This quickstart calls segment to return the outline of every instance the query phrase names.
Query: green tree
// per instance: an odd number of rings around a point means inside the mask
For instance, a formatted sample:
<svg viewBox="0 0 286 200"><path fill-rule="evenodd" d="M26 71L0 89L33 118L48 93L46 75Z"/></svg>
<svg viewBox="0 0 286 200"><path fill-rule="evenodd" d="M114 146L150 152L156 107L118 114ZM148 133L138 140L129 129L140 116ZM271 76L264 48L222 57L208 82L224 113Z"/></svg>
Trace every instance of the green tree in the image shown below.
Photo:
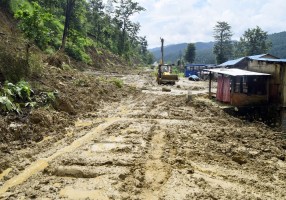
<svg viewBox="0 0 286 200"><path fill-rule="evenodd" d="M228 60L232 55L232 43L231 38L233 34L232 34L231 30L231 26L226 22L222 22L218 21L214 28L214 35L215 43L214 47L213 52L216 56L216 60L218 64L222 63Z"/></svg>
<svg viewBox="0 0 286 200"><path fill-rule="evenodd" d="M138 24L132 22L130 18L133 14L146 10L143 7L139 6L139 2L134 2L131 0L120 0L117 5L115 9L115 20L117 25L121 32L118 43L118 51L119 55L121 55L126 52L127 48L126 50L127 45L126 43L128 34L132 33L132 31L138 32L139 28L137 28Z"/></svg>
<svg viewBox="0 0 286 200"><path fill-rule="evenodd" d="M184 57L185 60L190 63L193 63L195 59L196 55L196 48L194 43L189 43L191 44L188 44Z"/></svg>
<svg viewBox="0 0 286 200"><path fill-rule="evenodd" d="M53 29L53 21L55 21L54 16L44 10L38 3L34 2L32 5L34 10L30 11L25 7L27 6L23 6L15 13L15 17L20 20L19 26L26 36L28 38L33 41L43 50L45 50L49 44L51 44L54 38L58 33L54 30Z"/></svg>
<svg viewBox="0 0 286 200"><path fill-rule="evenodd" d="M141 51L144 56L147 52L148 43L146 39L146 36L142 37L141 38L141 42L140 40L141 44Z"/></svg>
<svg viewBox="0 0 286 200"><path fill-rule="evenodd" d="M155 59L153 54L151 52L147 51L146 55L146 59L145 63L149 65L154 63Z"/></svg>
<svg viewBox="0 0 286 200"><path fill-rule="evenodd" d="M90 0L88 4L89 9L88 18L89 24L90 22L90 27L89 34L91 34L96 42L101 42L102 40L103 34L104 20L104 8L103 1L101 0Z"/></svg>
<svg viewBox="0 0 286 200"><path fill-rule="evenodd" d="M251 29L247 29L244 33L237 45L235 49L236 54L239 55L245 56L261 54L265 53L269 50L271 46L271 42L269 41L268 40L268 36L267 32L263 31L258 25L256 28Z"/></svg>
<svg viewBox="0 0 286 200"><path fill-rule="evenodd" d="M75 0L67 0L66 2L65 19L64 32L63 30L62 42L61 49L65 49L66 39L67 37L70 24L71 15L73 10L75 6Z"/></svg>

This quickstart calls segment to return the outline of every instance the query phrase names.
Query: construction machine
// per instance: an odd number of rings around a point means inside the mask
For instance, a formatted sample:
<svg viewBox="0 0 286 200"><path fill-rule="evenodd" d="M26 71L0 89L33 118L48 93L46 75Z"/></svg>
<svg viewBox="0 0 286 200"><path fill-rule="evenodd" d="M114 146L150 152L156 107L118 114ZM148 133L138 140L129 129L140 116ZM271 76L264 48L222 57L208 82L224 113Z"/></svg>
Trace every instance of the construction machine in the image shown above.
<svg viewBox="0 0 286 200"><path fill-rule="evenodd" d="M160 84L169 84L174 85L176 81L180 80L178 79L178 75L174 74L172 74L172 67L175 65L166 64L162 64L164 65L159 65L158 69L157 78L157 83Z"/></svg>
<svg viewBox="0 0 286 200"><path fill-rule="evenodd" d="M164 64L164 40L163 38L159 38L161 39L161 52L162 56L161 63L158 68L157 78L157 82L159 85L162 84L169 84L174 85L177 80L178 82L178 75L174 74L172 74L172 68L174 65L175 64L169 65L171 64Z"/></svg>

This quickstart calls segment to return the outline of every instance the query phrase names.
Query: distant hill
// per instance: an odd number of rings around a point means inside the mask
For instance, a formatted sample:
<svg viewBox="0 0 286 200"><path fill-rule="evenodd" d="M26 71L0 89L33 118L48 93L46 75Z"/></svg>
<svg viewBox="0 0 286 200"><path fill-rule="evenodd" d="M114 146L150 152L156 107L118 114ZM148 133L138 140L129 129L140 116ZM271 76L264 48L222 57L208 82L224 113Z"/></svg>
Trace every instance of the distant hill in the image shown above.
<svg viewBox="0 0 286 200"><path fill-rule="evenodd" d="M215 58L212 52L214 42L205 43L201 42L197 42L196 44L195 42L196 50L196 56L195 63L203 63L210 64L215 62ZM180 56L183 56L187 47L188 43L182 43L180 44L168 45L164 47L164 60L167 64L167 62L172 63L176 63ZM158 48L149 49L150 52L154 54L155 59L159 61L161 58L161 48L157 47Z"/></svg>
<svg viewBox="0 0 286 200"><path fill-rule="evenodd" d="M194 63L207 64L214 64L215 62L215 55L213 54L213 50L214 42L206 42L208 43L201 42L197 42L196 44L195 42L196 50L196 57ZM268 53L272 54L280 58L286 58L286 30L285 32L275 33L268 36L269 40L272 42L272 46L269 52ZM184 55L186 47L187 47L188 43L180 43L182 44L177 44L165 46L164 49L164 61L167 63L176 63L179 58ZM160 47L156 47L158 48L149 49L149 50L154 56L158 62L161 58L161 51Z"/></svg>

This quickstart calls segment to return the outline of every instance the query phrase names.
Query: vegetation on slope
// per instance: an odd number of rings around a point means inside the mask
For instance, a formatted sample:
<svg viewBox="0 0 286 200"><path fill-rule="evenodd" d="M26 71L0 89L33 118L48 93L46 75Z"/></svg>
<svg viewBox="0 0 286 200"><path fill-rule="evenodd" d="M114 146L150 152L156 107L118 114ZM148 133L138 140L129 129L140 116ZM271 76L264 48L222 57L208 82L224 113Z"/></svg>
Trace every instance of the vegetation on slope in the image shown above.
<svg viewBox="0 0 286 200"><path fill-rule="evenodd" d="M116 3L110 1L108 5L105 5L102 0L91 0L93 1L80 0L76 1L72 0L65 1L59 0L48 1L38 0L5 0L1 6L8 9L19 21L19 27L30 41L35 43L41 50L52 54L56 52L64 46L64 49L67 54L77 60L82 61L88 64L94 64L88 52L88 48L98 49L103 48L128 60L136 60L138 63L143 62L150 62L151 57L147 50L147 42L145 37L137 36L141 25L131 21L131 15L145 10L138 3L131 0L122 0ZM63 35L66 24L68 32L66 44L63 46ZM107 9L111 9L110 13L105 12ZM70 11L70 16L67 15L67 11ZM71 8L67 6L71 4Z"/></svg>

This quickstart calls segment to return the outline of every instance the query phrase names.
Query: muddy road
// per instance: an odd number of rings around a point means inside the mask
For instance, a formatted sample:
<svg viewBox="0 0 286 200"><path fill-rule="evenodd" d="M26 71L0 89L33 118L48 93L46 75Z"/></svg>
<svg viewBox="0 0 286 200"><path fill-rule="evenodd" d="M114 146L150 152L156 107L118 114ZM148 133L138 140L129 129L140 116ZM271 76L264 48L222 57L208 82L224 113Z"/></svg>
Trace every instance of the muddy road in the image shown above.
<svg viewBox="0 0 286 200"><path fill-rule="evenodd" d="M123 98L118 102L110 103L102 102L101 108L96 111L84 114L68 132L64 138L56 142L51 138L45 138L42 142L44 147L33 154L24 154L30 162L23 164L23 169L17 174L10 175L11 168L4 171L0 176L0 199L16 200L21 199L96 199L100 200L111 199L214 199L286 199L286 143L280 132L276 132L261 123L251 123L238 119L227 114L214 102L207 99L203 93L207 90L207 83L203 82L199 83L185 80L172 87L167 86L170 92L163 92L162 88L166 86L157 86L150 73L124 76L120 77L125 83L141 89L141 93L133 94ZM186 101L186 94L191 90L193 95L190 101Z"/></svg>

